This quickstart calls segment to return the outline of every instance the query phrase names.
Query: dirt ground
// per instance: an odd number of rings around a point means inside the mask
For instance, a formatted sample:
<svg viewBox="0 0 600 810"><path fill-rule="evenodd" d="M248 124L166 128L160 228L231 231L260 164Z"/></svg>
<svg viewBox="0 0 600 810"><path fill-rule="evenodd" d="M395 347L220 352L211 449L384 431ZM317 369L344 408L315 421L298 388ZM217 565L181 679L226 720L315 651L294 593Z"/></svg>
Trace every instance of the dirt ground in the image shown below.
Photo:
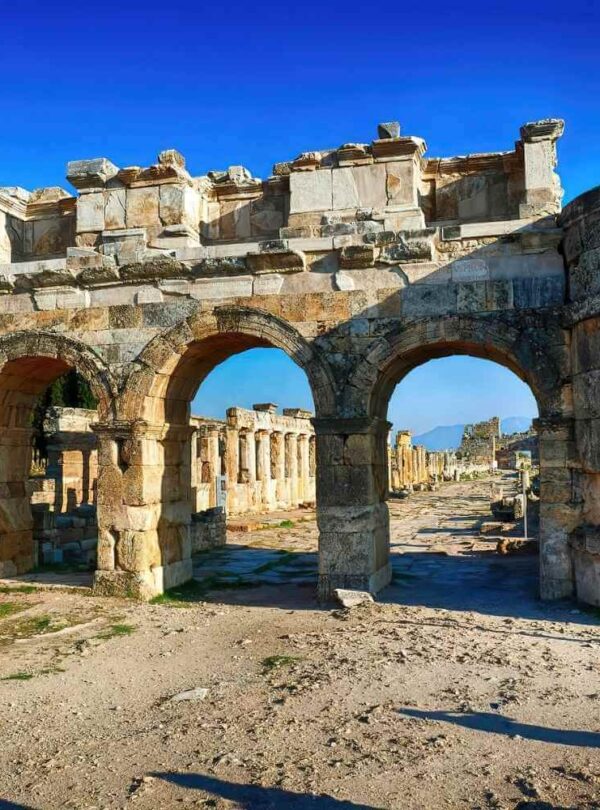
<svg viewBox="0 0 600 810"><path fill-rule="evenodd" d="M498 556L493 540L479 538L478 523L489 516L489 481L445 485L436 493L416 493L406 500L391 502L394 582L375 603L347 610L318 607L314 599L316 531L313 515L305 513L269 517L270 528L231 532L227 549L198 556L195 569L201 583L157 604L145 605L93 597L87 591L0 582L0 808L298 808L305 810L484 808L527 808L535 810L600 807L600 613L571 603L543 604L536 598L536 557L528 555ZM173 700L174 695L195 689L194 699Z"/></svg>

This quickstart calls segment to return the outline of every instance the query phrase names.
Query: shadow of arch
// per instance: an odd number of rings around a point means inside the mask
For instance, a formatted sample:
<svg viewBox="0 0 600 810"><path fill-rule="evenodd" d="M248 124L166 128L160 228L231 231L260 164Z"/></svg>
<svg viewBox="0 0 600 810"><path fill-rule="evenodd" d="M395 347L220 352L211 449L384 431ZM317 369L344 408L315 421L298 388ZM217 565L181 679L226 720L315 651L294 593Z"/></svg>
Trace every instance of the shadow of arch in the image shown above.
<svg viewBox="0 0 600 810"><path fill-rule="evenodd" d="M329 415L335 411L335 385L332 373L325 359L295 328L281 318L261 310L239 306L223 306L208 312L198 312L152 340L136 359L134 368L126 382L120 399L119 416L123 419L143 418L150 422L185 422L187 405L206 376L220 363L234 355L252 348L268 347L281 349L305 371L309 381L317 415Z"/></svg>
<svg viewBox="0 0 600 810"><path fill-rule="evenodd" d="M355 399L354 406L347 402L345 407L361 408L363 413L385 419L390 398L397 384L413 369L431 360L456 355L466 355L493 361L509 369L528 385L537 401L540 417L552 416L561 413L561 389L565 380L552 349L558 336L545 333L542 324L534 325L525 333L503 322L463 317L441 317L422 320L390 331L377 342L355 370L348 387Z"/></svg>

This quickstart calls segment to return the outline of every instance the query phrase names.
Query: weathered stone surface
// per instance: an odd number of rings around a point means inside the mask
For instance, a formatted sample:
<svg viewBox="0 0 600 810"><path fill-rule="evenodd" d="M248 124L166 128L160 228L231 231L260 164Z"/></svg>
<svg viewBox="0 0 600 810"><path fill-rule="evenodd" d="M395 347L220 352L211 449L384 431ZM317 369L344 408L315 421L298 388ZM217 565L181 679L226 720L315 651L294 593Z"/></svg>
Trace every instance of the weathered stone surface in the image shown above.
<svg viewBox="0 0 600 810"><path fill-rule="evenodd" d="M398 121L387 122L378 124L377 129L379 139L398 138L400 135L400 125Z"/></svg>
<svg viewBox="0 0 600 810"><path fill-rule="evenodd" d="M22 570L33 562L31 517L22 494L29 446L18 431L29 425L32 403L50 381L72 367L88 378L99 401L98 591L149 597L191 576L190 556L194 534L190 486L188 407L199 383L217 363L247 348L273 346L282 349L307 372L315 403L321 596L328 597L336 587L375 590L390 580L386 407L395 384L414 366L445 354L468 353L506 364L530 384L540 409L541 506L541 593L550 597L569 595L574 587L573 564L594 571L596 547L570 547L568 538L581 524L600 525L600 412L596 404L600 307L600 195L595 190L570 203L557 221L561 191L556 171L556 141L563 129L558 120L527 123L512 151L428 159L425 142L384 123L372 144L345 143L337 149L307 151L277 167L275 175L263 183L240 166L191 178L179 153L167 149L153 166L118 169L105 159L70 164L69 176L81 192L76 199L55 188L32 193L0 188L0 414L9 451L0 463L6 532L0 531L0 566ZM245 470L229 465L242 477L265 468L267 451L263 433L257 431ZM254 478L254 502L276 498L274 477ZM289 470L306 463L306 449L299 433L288 448ZM589 597L591 578L579 585ZM275 440L270 457L280 460Z"/></svg>
<svg viewBox="0 0 600 810"><path fill-rule="evenodd" d="M361 605L374 602L372 595L368 591L350 590L340 588L334 589L334 595L337 601L345 608L352 608Z"/></svg>

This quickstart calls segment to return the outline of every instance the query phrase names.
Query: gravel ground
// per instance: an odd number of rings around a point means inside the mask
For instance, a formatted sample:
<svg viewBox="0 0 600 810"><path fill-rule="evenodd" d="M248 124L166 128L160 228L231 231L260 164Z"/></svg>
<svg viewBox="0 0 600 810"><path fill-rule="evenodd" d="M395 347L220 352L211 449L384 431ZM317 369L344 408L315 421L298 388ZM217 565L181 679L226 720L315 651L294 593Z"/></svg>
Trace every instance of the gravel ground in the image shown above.
<svg viewBox="0 0 600 810"><path fill-rule="evenodd" d="M600 807L600 614L569 603L543 605L535 596L535 556L497 557L490 542L478 539L477 524L486 515L488 482L454 484L392 504L395 581L378 603L348 610L322 609L315 603L309 569L304 582L273 581L273 565L266 565L264 582L252 575L253 586L192 593L193 601L145 605L92 597L88 592L51 589L22 592L7 584L0 594L0 807L57 808L294 808L324 810L359 808L529 808L535 810ZM263 545L314 555L315 525L310 521L266 530ZM229 564L250 570L243 557L261 548L259 533L236 534ZM199 688L191 699L173 700L180 692ZM289 554L281 571L289 573Z"/></svg>

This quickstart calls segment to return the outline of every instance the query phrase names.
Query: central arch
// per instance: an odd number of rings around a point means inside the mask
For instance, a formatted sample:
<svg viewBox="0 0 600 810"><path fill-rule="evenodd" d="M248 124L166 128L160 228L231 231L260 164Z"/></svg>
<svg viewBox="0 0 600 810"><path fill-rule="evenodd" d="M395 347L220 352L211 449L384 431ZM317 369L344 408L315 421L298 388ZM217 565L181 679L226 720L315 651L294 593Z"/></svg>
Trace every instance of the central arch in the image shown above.
<svg viewBox="0 0 600 810"><path fill-rule="evenodd" d="M199 386L213 368L230 357L251 348L274 347L282 350L306 372L313 398L317 417L330 415L335 409L335 384L328 364L313 346L291 325L270 313L247 307L235 306L197 312L150 342L136 360L118 403L118 418L113 426L107 426L103 459L109 462L105 472L119 488L122 507L115 500L113 509L104 509L99 534L99 571L95 578L99 589L133 592L143 597L151 596L191 578L190 528L192 512L190 459L191 449L190 405Z"/></svg>

